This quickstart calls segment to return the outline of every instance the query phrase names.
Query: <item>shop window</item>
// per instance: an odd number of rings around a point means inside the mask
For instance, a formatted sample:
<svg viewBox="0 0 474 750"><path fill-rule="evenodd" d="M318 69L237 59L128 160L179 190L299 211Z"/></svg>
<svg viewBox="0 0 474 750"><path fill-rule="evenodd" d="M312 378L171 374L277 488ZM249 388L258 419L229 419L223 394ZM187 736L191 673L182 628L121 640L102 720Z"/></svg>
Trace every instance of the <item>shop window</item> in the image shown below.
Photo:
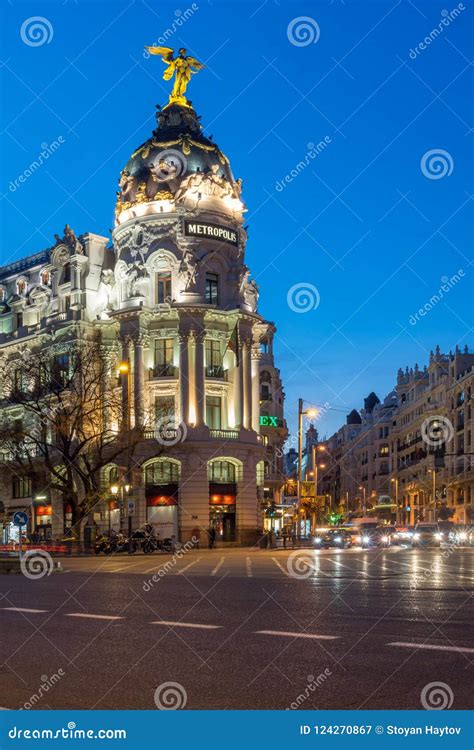
<svg viewBox="0 0 474 750"><path fill-rule="evenodd" d="M170 303L172 299L172 281L171 274L168 270L167 272L162 272L157 274L157 303L160 304Z"/></svg>
<svg viewBox="0 0 474 750"><path fill-rule="evenodd" d="M30 477L26 476L19 476L13 478L12 483L12 490L13 498L17 499L31 497L32 495L32 481Z"/></svg>
<svg viewBox="0 0 474 750"><path fill-rule="evenodd" d="M221 429L221 397L217 396L206 396L206 423L210 429Z"/></svg>
<svg viewBox="0 0 474 750"><path fill-rule="evenodd" d="M211 273L207 273L205 279L205 299L206 303L218 305L218 275Z"/></svg>

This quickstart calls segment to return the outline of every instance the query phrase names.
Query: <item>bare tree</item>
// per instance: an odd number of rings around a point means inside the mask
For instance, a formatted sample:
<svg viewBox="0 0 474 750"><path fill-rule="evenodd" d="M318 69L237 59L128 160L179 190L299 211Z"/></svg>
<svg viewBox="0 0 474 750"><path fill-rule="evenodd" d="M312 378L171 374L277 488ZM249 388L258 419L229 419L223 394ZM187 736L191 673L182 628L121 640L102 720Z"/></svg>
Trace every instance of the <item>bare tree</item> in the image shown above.
<svg viewBox="0 0 474 750"><path fill-rule="evenodd" d="M11 474L25 473L33 477L42 473L51 490L57 492L72 509L72 534L79 540L84 519L104 496L102 483L104 467L117 462L125 472L130 472L135 449L142 436L142 429L129 427L129 420L123 412L122 391L110 353L98 336L92 340L56 340L53 348L27 352L19 359L10 361L3 374L3 385L0 404L0 450Z"/></svg>

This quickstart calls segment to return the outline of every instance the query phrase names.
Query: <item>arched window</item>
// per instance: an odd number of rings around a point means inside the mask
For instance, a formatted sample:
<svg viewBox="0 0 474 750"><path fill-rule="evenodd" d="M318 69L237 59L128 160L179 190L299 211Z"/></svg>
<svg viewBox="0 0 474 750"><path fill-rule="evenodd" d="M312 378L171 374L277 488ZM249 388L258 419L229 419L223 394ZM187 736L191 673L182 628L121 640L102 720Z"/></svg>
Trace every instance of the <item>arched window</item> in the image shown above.
<svg viewBox="0 0 474 750"><path fill-rule="evenodd" d="M152 462L145 467L145 485L148 486L154 485L173 484L178 483L180 479L180 465L178 461L173 461L164 459Z"/></svg>
<svg viewBox="0 0 474 750"><path fill-rule="evenodd" d="M235 465L229 461L217 459L208 463L208 478L210 482L231 483L235 483L237 474Z"/></svg>

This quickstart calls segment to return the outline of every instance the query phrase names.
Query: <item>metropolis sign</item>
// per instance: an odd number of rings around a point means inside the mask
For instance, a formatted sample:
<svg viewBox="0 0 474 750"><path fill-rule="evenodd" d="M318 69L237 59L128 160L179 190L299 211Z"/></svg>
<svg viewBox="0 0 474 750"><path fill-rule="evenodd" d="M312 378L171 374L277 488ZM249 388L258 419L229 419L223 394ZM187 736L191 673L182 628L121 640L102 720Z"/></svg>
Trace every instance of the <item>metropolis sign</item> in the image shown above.
<svg viewBox="0 0 474 750"><path fill-rule="evenodd" d="M238 232L231 228L221 225L205 222L201 222L186 220L184 226L184 235L190 237L205 237L227 243L238 247L239 241Z"/></svg>

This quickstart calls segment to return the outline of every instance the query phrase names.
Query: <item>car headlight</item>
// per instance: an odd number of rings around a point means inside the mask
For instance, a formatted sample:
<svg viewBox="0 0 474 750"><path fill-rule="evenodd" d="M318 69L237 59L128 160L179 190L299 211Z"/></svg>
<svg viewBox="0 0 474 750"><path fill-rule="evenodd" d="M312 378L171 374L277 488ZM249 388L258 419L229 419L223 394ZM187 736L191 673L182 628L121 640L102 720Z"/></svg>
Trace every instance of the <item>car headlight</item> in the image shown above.
<svg viewBox="0 0 474 750"><path fill-rule="evenodd" d="M397 533L393 533L392 537L395 539L399 537L399 534Z"/></svg>
<svg viewBox="0 0 474 750"><path fill-rule="evenodd" d="M420 537L420 533L413 533L413 538L415 539L419 539Z"/></svg>
<svg viewBox="0 0 474 750"><path fill-rule="evenodd" d="M389 541L389 537L385 535L386 536L382 536L382 542L384 543L388 543Z"/></svg>
<svg viewBox="0 0 474 750"><path fill-rule="evenodd" d="M465 541L467 538L467 533L465 532L459 532L457 536L460 541Z"/></svg>
<svg viewBox="0 0 474 750"><path fill-rule="evenodd" d="M363 536L362 538L362 542L365 543L369 543L370 541L370 537L368 536Z"/></svg>
<svg viewBox="0 0 474 750"><path fill-rule="evenodd" d="M441 539L442 541L443 537L442 533L436 533L435 535L435 539L440 541Z"/></svg>
<svg viewBox="0 0 474 750"><path fill-rule="evenodd" d="M321 544L322 541L321 538L317 538L319 537L315 538L314 542L316 543L314 544Z"/></svg>
<svg viewBox="0 0 474 750"><path fill-rule="evenodd" d="M362 540L361 536L356 536L355 539L355 543L360 544Z"/></svg>
<svg viewBox="0 0 474 750"><path fill-rule="evenodd" d="M342 537L338 536L333 539L337 542L341 542L342 541Z"/></svg>

